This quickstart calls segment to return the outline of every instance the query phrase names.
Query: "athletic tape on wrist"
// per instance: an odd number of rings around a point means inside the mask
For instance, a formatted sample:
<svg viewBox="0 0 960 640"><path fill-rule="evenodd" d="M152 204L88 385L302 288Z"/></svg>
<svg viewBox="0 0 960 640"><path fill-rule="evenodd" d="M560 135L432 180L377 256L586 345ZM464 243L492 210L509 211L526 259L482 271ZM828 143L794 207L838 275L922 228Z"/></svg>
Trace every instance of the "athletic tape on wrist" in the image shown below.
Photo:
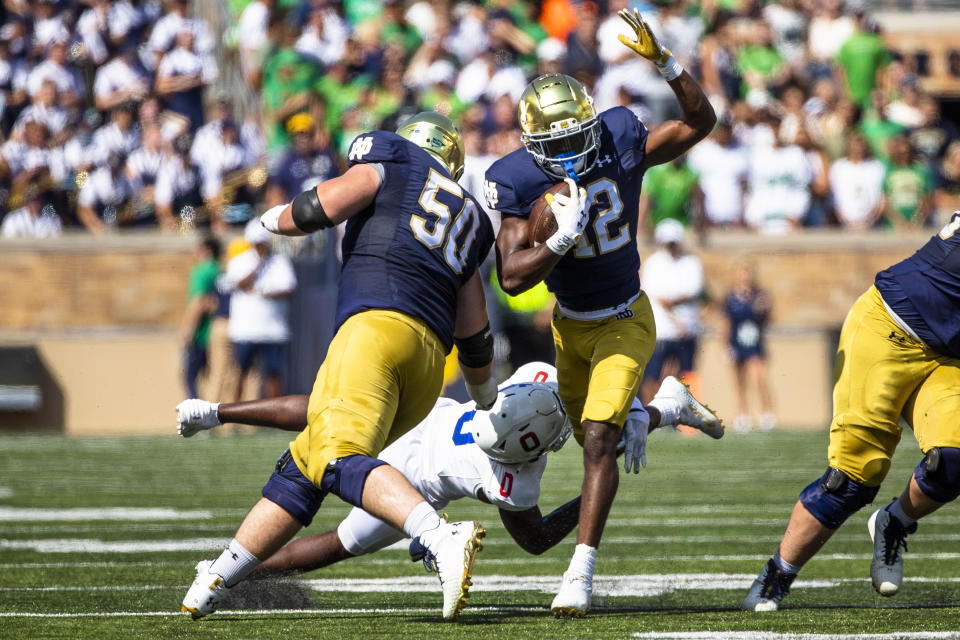
<svg viewBox="0 0 960 640"><path fill-rule="evenodd" d="M656 65L661 76L667 81L671 81L677 78L683 73L684 69L672 54L664 63Z"/></svg>

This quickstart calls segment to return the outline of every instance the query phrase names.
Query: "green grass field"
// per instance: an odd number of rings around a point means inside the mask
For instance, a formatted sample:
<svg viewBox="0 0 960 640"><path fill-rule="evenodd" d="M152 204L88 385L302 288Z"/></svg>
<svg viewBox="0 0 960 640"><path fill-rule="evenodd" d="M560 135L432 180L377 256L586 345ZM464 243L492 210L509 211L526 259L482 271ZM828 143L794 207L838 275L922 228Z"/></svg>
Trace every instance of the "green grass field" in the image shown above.
<svg viewBox="0 0 960 640"><path fill-rule="evenodd" d="M548 607L573 548L572 537L540 557L528 556L511 542L491 506L461 500L447 508L452 519L479 519L489 529L485 548L478 557L473 590L459 624L441 622L439 584L398 548L308 574L301 581L261 582L239 594L223 611L195 623L178 610L198 560L216 556L260 491L288 437L280 433L234 436L70 439L52 436L6 436L0 444L0 638L448 638L811 638L846 638L885 633L890 638L960 638L960 557L957 509L949 506L921 523L906 556L906 581L898 596L887 600L874 593L869 582L870 544L865 525L870 508L854 516L803 571L780 613L756 614L737 610L747 587L776 546L798 491L825 469L825 433L729 434L723 441L656 432L648 444L649 466L638 476L624 475L602 545L592 613L583 620L556 621ZM578 447L573 443L550 460L540 503L545 512L578 494L581 472ZM877 506L897 495L920 455L911 436L906 435ZM347 508L330 498L308 531L315 534L336 526Z"/></svg>

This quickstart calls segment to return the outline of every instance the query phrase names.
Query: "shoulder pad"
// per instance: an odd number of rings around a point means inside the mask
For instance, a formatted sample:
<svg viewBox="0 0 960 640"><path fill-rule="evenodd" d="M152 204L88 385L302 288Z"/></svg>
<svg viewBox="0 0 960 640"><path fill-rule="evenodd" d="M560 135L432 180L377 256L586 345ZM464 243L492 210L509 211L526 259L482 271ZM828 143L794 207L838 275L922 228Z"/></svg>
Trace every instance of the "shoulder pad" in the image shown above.
<svg viewBox="0 0 960 640"><path fill-rule="evenodd" d="M534 201L556 181L551 178L540 169L526 150L519 149L498 160L492 164L485 174L484 193L489 209L498 211L502 214L527 218Z"/></svg>
<svg viewBox="0 0 960 640"><path fill-rule="evenodd" d="M632 170L641 164L645 155L648 130L635 114L627 108L617 106L600 113L603 128L608 132L625 169Z"/></svg>
<svg viewBox="0 0 960 640"><path fill-rule="evenodd" d="M349 165L370 163L389 162L405 162L410 158L409 146L413 144L393 132L383 131L373 131L358 135L353 141L350 146L347 159Z"/></svg>

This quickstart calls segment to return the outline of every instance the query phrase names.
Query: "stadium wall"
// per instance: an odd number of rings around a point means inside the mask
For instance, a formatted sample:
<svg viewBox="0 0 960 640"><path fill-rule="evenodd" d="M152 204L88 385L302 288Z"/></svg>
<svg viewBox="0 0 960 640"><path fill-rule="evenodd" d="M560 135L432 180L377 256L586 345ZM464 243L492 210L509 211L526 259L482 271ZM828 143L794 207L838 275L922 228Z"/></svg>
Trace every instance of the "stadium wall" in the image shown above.
<svg viewBox="0 0 960 640"><path fill-rule="evenodd" d="M70 434L171 433L174 406L183 396L179 375L180 358L176 330L185 307L187 278L196 242L194 238L148 234L107 237L70 236L42 241L0 241L0 346L34 344L40 356L44 407L36 413L0 413L0 428L61 431ZM927 237L926 231L911 235L813 233L779 238L734 234L715 235L694 249L702 257L712 298L722 300L738 259L753 259L759 266L761 284L772 292L775 320L769 338L772 382L782 426L820 429L829 421L831 368L837 330L852 302L872 283L875 272L912 253ZM709 309L704 317L707 327L698 361L697 389L720 414L733 417L733 385L719 330L719 314Z"/></svg>

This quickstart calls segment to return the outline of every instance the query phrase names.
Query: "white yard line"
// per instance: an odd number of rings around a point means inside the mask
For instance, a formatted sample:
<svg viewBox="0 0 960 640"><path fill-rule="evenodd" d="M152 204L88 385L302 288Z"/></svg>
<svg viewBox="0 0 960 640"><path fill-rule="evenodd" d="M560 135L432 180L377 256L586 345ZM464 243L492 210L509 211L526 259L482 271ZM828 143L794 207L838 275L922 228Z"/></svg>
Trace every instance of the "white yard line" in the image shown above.
<svg viewBox="0 0 960 640"><path fill-rule="evenodd" d="M211 511L201 510L181 510L169 508L127 508L123 507L101 508L75 508L61 509L0 507L0 522L74 521L109 520L114 521L171 520L189 520L212 519Z"/></svg>
<svg viewBox="0 0 960 640"><path fill-rule="evenodd" d="M881 634L820 634L798 633L777 633L766 631L720 631L712 632L640 632L634 633L629 637L645 640L934 640L938 639L955 640L960 636L956 631L935 632L931 631L917 632L889 632Z"/></svg>
<svg viewBox="0 0 960 640"><path fill-rule="evenodd" d="M656 596L681 590L742 590L748 588L755 577L751 574L645 574L620 576L598 576L594 583L594 594L601 596L624 596L645 597ZM318 592L333 593L375 593L434 592L439 588L435 575L367 579L361 578L282 579ZM490 575L473 577L473 591L479 591L552 593L559 587L559 575L535 576ZM117 585L83 586L0 587L0 592L55 592L187 590L189 584L177 585ZM809 580L798 579L794 586L802 588L829 588L847 584L868 582L865 577ZM907 583L960 583L959 577L941 578L905 578Z"/></svg>
<svg viewBox="0 0 960 640"><path fill-rule="evenodd" d="M159 552L208 551L223 548L230 538L204 538L134 541L104 541L96 539L50 539L16 540L0 539L0 549L11 549L30 550L42 553L136 553Z"/></svg>

